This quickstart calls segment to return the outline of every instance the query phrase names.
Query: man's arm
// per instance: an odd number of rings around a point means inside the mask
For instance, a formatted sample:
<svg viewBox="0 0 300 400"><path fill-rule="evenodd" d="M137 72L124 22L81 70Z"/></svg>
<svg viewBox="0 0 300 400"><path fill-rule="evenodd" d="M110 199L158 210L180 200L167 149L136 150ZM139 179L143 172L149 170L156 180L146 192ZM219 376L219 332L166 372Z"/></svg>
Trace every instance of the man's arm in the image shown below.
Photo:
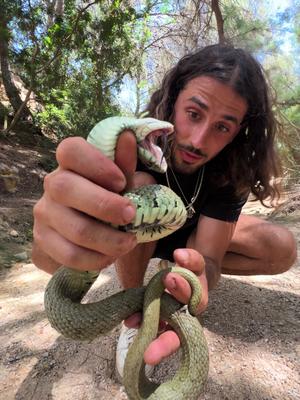
<svg viewBox="0 0 300 400"><path fill-rule="evenodd" d="M174 253L174 258L177 263L183 267L192 270L199 278L200 283L202 287L202 298L198 308L199 313L203 312L206 308L208 303L208 291L216 287L221 275L221 267L223 258L227 250L234 232L236 222L228 222L204 216L200 216L196 229L188 239L186 249L177 249ZM190 286L184 278L174 273L171 273L165 276L164 282L167 289L177 300L184 303L188 303L191 294L191 290ZM182 257L183 253L187 253L188 257Z"/></svg>
<svg viewBox="0 0 300 400"><path fill-rule="evenodd" d="M220 278L221 272L221 267L224 256L227 251L235 229L236 222L229 222L216 219L201 215L199 219L196 231L191 236L188 241L187 246L196 250L204 257L205 263L205 272L208 284L208 290L213 289L217 284Z"/></svg>
<svg viewBox="0 0 300 400"><path fill-rule="evenodd" d="M206 256L204 256L205 266L205 273L207 281L208 286L208 290L214 289L217 285L221 275L219 266L218 265L214 260Z"/></svg>

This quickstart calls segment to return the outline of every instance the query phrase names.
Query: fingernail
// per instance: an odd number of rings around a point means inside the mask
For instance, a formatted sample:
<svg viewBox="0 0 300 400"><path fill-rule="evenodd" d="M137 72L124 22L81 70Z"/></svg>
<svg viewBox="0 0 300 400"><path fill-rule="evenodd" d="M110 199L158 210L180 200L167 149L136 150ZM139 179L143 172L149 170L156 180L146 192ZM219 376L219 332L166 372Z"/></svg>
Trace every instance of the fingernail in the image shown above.
<svg viewBox="0 0 300 400"><path fill-rule="evenodd" d="M180 251L180 257L183 263L187 263L189 260L189 252L186 250L182 249L178 251Z"/></svg>
<svg viewBox="0 0 300 400"><path fill-rule="evenodd" d="M175 278L172 278L170 282L169 286L171 290L175 290L177 289L177 285L176 280Z"/></svg>
<svg viewBox="0 0 300 400"><path fill-rule="evenodd" d="M135 215L135 210L133 206L129 205L128 206L127 205L123 211L123 214L124 222L127 223L131 222Z"/></svg>
<svg viewBox="0 0 300 400"><path fill-rule="evenodd" d="M124 190L124 188L126 184L126 182L124 178L119 178L121 179L116 180L118 179L113 180L112 184L113 186L113 190L117 192L117 193L123 190Z"/></svg>

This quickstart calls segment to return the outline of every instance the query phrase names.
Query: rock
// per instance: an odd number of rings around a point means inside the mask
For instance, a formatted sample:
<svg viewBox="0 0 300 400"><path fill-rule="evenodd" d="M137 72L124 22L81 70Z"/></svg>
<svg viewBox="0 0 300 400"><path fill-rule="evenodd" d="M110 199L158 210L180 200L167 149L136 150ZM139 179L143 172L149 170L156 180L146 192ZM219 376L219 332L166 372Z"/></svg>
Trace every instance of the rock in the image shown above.
<svg viewBox="0 0 300 400"><path fill-rule="evenodd" d="M9 166L5 164L0 162L0 178L2 182L3 180L5 190L10 193L14 193L17 189L17 186L20 180L18 173L18 171L16 167L9 167Z"/></svg>
<svg viewBox="0 0 300 400"><path fill-rule="evenodd" d="M26 261L28 259L27 252L25 251L14 255L15 260L20 261Z"/></svg>
<svg viewBox="0 0 300 400"><path fill-rule="evenodd" d="M13 229L9 232L10 236L14 237L18 237L19 235L19 233L15 230Z"/></svg>

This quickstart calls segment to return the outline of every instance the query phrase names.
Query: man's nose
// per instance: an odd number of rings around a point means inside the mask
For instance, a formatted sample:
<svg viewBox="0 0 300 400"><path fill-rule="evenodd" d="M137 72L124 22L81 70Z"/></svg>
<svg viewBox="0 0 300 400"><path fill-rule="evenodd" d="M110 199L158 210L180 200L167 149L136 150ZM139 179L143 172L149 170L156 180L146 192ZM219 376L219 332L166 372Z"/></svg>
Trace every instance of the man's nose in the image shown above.
<svg viewBox="0 0 300 400"><path fill-rule="evenodd" d="M198 149L207 147L209 137L210 127L209 129L209 124L205 123L203 123L194 128L191 134L191 143L193 147L198 148Z"/></svg>

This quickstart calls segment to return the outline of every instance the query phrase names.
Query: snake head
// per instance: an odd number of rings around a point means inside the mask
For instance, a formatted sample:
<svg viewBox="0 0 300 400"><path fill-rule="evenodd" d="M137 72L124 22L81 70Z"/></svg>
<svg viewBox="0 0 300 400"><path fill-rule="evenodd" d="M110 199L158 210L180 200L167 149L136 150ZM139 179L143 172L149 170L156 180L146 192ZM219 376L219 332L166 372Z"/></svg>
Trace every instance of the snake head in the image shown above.
<svg viewBox="0 0 300 400"><path fill-rule="evenodd" d="M114 161L115 151L119 135L126 130L131 130L134 134L136 138L138 151L138 155L141 161L151 169L158 172L164 173L167 169L167 165L162 149L156 144L159 138L163 143L163 138L172 133L174 129L172 124L168 122L159 120L152 118L142 118L140 119L128 117L111 117L99 122L91 131L88 136L87 141L95 146L103 152L108 157Z"/></svg>
<svg viewBox="0 0 300 400"><path fill-rule="evenodd" d="M167 163L164 157L163 152L161 148L158 144L158 141L164 142L164 139L174 131L174 126L170 123L165 121L161 121L153 118L145 118L138 120L140 125L136 128L136 133L138 149L138 155L141 161L151 169L157 172L164 173L167 169Z"/></svg>

